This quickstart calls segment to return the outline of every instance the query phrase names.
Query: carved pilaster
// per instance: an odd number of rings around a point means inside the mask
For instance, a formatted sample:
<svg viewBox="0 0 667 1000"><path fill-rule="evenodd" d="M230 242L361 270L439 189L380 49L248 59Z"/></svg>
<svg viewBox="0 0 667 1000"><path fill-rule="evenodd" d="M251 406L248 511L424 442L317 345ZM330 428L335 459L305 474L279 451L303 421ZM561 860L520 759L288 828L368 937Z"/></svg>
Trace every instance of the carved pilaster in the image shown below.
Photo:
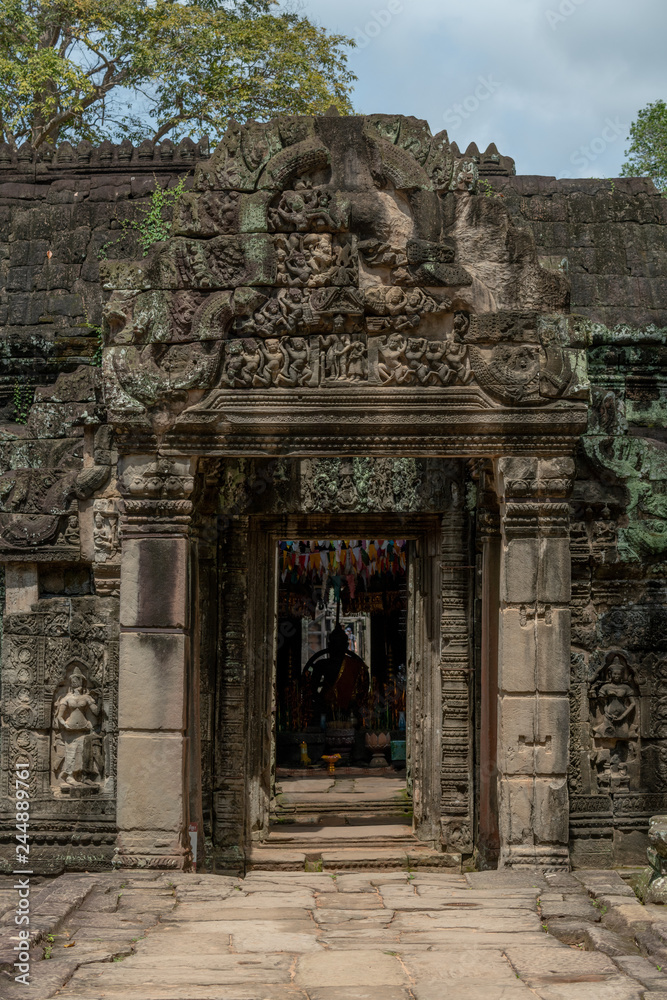
<svg viewBox="0 0 667 1000"><path fill-rule="evenodd" d="M498 697L498 622L500 555L501 548L500 517L491 469L481 469L479 479L480 506L477 511L477 541L481 559L481 577L478 595L480 602L480 679L479 708L480 713L479 754L479 803L477 847L484 866L495 867L498 859L499 845L497 779L497 751L498 729L497 707Z"/></svg>
<svg viewBox="0 0 667 1000"><path fill-rule="evenodd" d="M473 679L470 616L469 609L471 573L467 548L467 526L460 485L458 484L457 495L451 509L443 520L441 543L442 605L441 620L442 748L441 769L441 840L445 849L471 854L473 848L473 738L472 699Z"/></svg>
<svg viewBox="0 0 667 1000"><path fill-rule="evenodd" d="M122 495L120 612L121 624L119 688L118 815L119 832L116 863L123 867L184 868L190 863L188 820L187 688L191 650L190 526L195 467L192 459L166 459L146 455L127 458L120 463L120 490Z"/></svg>
<svg viewBox="0 0 667 1000"><path fill-rule="evenodd" d="M503 458L496 463L496 481L500 501L502 540L500 567L498 650L498 794L501 867L539 866L554 869L568 866L568 801L567 780L569 722L570 594L570 568L567 503L574 467L569 457L549 459Z"/></svg>
<svg viewBox="0 0 667 1000"><path fill-rule="evenodd" d="M248 654L247 641L248 619L248 518L239 516L230 520L220 539L219 563L224 583L221 595L219 651L220 672L216 693L216 729L213 804L214 821L213 840L217 855L231 861L242 857L245 844L246 793L247 701L246 695ZM261 757L263 746L261 733L255 733L252 740L256 756Z"/></svg>

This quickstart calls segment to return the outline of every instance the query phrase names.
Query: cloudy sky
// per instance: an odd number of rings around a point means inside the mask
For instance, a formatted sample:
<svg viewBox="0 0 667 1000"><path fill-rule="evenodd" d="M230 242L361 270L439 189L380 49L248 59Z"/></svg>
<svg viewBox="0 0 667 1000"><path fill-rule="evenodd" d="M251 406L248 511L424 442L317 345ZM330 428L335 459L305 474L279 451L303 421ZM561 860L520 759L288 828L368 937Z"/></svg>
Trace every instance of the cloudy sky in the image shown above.
<svg viewBox="0 0 667 1000"><path fill-rule="evenodd" d="M463 149L473 139L482 150L493 140L501 152L515 157L518 173L563 176L618 176L624 158L628 128L640 108L659 98L667 99L667 2L660 0L418 0L302 0L298 5L307 16L331 30L355 37L358 43L348 62L358 77L354 97L356 111L399 113L427 119L434 133L444 128Z"/></svg>

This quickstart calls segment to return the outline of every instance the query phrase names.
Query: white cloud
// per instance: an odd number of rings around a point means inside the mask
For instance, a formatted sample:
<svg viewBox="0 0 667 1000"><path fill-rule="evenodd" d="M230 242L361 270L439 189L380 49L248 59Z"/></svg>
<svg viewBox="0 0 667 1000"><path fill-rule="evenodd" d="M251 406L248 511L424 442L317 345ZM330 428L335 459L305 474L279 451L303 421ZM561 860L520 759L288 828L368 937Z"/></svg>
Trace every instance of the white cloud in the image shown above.
<svg viewBox="0 0 667 1000"><path fill-rule="evenodd" d="M449 115L449 136L464 147L474 139L482 149L491 141L516 160L518 172L571 176L616 176L624 159L627 137L618 135L601 149L601 136L611 134L607 120L629 125L641 106L666 95L664 44L667 33L667 3L657 0L523 0L477 0L476 4L438 0L403 0L401 4L387 0L305 0L304 12L330 29L359 37L363 46L351 53L350 64L359 78L354 103L360 112L395 112L428 119L434 133L447 125L442 117L455 105L474 95L480 77L498 80L499 87L453 129Z"/></svg>

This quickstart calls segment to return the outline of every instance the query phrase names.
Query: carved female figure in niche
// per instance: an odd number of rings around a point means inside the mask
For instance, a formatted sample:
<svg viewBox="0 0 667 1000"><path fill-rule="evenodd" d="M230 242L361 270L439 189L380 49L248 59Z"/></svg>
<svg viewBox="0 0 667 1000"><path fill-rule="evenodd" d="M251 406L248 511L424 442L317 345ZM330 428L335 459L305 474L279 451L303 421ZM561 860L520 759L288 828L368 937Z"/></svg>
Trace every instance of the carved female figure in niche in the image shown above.
<svg viewBox="0 0 667 1000"><path fill-rule="evenodd" d="M111 561L120 549L118 538L117 519L114 514L104 514L100 511L94 511L94 543L97 562Z"/></svg>
<svg viewBox="0 0 667 1000"><path fill-rule="evenodd" d="M615 656L606 669L607 680L597 690L596 698L602 717L601 723L593 727L594 735L604 738L628 738L637 734L637 727L633 723L633 718L636 713L638 702L633 688L627 679L625 664L619 656Z"/></svg>
<svg viewBox="0 0 667 1000"><path fill-rule="evenodd" d="M62 783L69 785L97 785L101 779L101 758L99 746L99 736L93 731L101 710L92 695L88 692L86 678L76 667L69 678L68 690L55 701L53 725L61 740L63 757L56 775Z"/></svg>

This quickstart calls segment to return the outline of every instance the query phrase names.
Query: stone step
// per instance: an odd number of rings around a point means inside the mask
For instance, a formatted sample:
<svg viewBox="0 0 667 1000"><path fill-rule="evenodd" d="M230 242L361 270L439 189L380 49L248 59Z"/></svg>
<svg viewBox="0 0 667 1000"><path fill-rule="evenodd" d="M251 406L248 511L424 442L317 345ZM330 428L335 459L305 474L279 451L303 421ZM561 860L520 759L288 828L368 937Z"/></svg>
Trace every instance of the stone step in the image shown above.
<svg viewBox="0 0 667 1000"><path fill-rule="evenodd" d="M423 846L416 840L402 848L353 847L336 850L325 847L304 851L289 848L265 846L253 848L247 866L247 870L286 871L334 871L445 870L461 873L461 854L443 853Z"/></svg>
<svg viewBox="0 0 667 1000"><path fill-rule="evenodd" d="M394 818L412 817L412 805L404 798L391 797L369 801L362 797L348 797L344 802L338 801L332 796L324 794L305 797L297 796L277 796L272 805L272 814L281 819L286 819L312 816L334 816L353 819L364 817L373 818ZM310 819L305 819L301 822L310 822Z"/></svg>
<svg viewBox="0 0 667 1000"><path fill-rule="evenodd" d="M364 848L365 849L406 848L420 843L412 832L411 826L407 823L394 824L344 825L286 824L270 827L269 837L266 842L267 846L283 846L292 850L307 851L314 849Z"/></svg>

